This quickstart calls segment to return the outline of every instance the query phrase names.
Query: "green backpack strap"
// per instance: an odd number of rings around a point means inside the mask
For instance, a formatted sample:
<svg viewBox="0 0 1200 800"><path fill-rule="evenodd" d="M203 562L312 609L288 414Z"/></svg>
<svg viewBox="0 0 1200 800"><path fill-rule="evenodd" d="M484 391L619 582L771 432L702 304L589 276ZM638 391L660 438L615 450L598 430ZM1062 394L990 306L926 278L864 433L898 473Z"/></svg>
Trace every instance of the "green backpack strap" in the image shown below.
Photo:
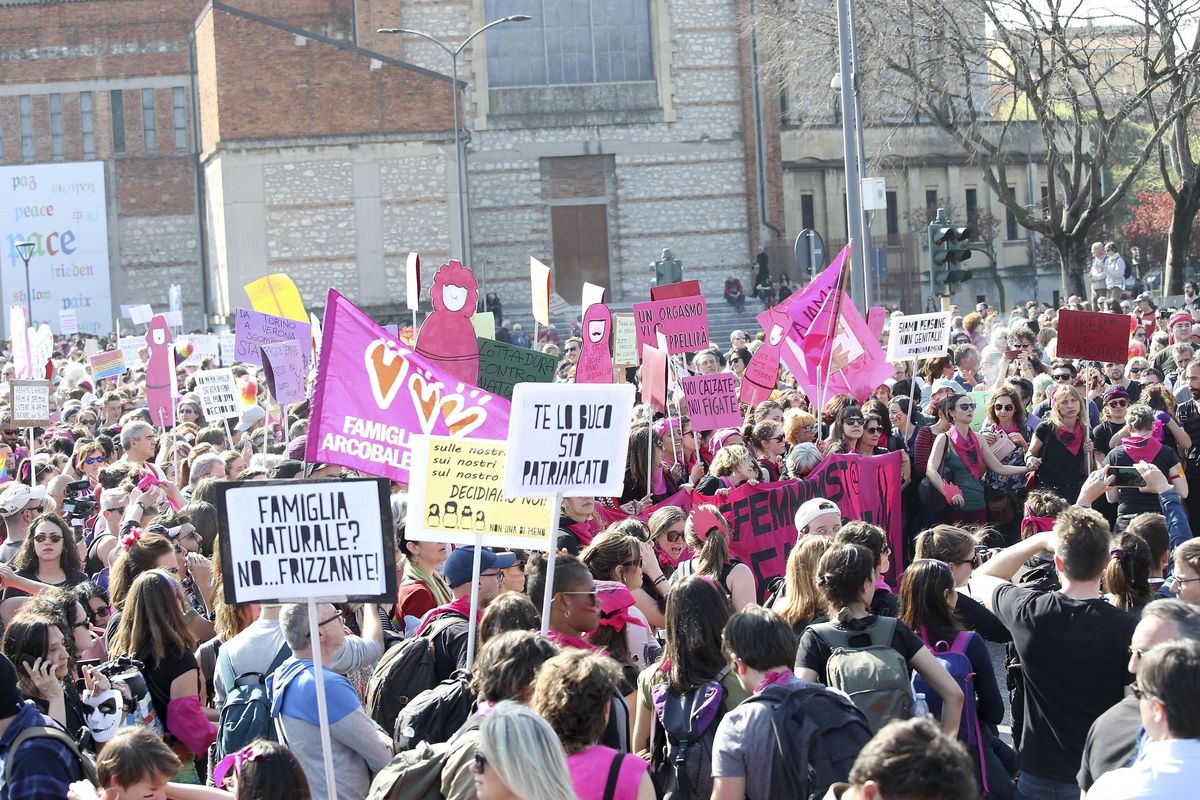
<svg viewBox="0 0 1200 800"><path fill-rule="evenodd" d="M834 622L828 622L811 625L810 628L832 651L838 649L856 649L851 645L851 640L863 635L868 635L872 646L890 646L896 627L897 619L893 617L878 616L875 622L870 626L860 631L846 631L838 628Z"/></svg>
<svg viewBox="0 0 1200 800"><path fill-rule="evenodd" d="M8 756L5 760L4 775L6 785L8 781L8 773L10 766L16 759L16 755L23 744L31 739L55 739L61 743L69 749L79 764L84 778L94 784L98 781L94 763L82 754L76 741L63 730L50 726L36 725L25 728L18 733L8 750Z"/></svg>

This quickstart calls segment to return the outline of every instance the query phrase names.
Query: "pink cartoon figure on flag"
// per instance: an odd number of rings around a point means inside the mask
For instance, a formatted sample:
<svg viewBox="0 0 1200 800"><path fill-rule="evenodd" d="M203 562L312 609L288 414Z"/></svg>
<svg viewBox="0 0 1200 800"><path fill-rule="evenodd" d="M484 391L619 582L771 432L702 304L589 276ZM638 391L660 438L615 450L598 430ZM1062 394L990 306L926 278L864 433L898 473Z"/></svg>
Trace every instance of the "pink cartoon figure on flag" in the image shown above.
<svg viewBox="0 0 1200 800"><path fill-rule="evenodd" d="M471 320L476 308L478 297L477 283L471 271L455 259L439 267L430 290L433 311L419 329L415 346L416 351L464 383L476 384L478 380L479 350L475 331Z"/></svg>
<svg viewBox="0 0 1200 800"><path fill-rule="evenodd" d="M739 398L742 403L753 406L770 398L771 393L777 388L779 367L785 340L790 333L793 326L793 322L786 309L776 305L769 312L769 319L763 344L754 354L743 375Z"/></svg>
<svg viewBox="0 0 1200 800"><path fill-rule="evenodd" d="M606 384L613 382L613 366L611 346L612 320L610 309L600 303L592 303L584 313L582 331L583 343L576 367L575 383Z"/></svg>
<svg viewBox="0 0 1200 800"><path fill-rule="evenodd" d="M156 315L148 325L145 337L149 354L149 361L146 368L146 385L147 403L153 425L161 427L169 427L174 425L174 404L176 376L175 367L175 351L172 345L172 334L163 315Z"/></svg>

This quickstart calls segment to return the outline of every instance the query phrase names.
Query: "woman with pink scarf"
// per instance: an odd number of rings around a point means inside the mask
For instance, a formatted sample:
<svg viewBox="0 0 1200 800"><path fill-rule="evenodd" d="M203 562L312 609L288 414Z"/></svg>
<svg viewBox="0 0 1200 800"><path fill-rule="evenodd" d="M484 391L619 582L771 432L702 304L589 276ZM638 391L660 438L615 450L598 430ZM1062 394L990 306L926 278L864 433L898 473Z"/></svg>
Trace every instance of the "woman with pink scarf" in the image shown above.
<svg viewBox="0 0 1200 800"><path fill-rule="evenodd" d="M1121 443L1110 451L1104 461L1108 471L1106 496L1109 502L1118 503L1116 531L1122 531L1135 515L1145 512L1158 513L1158 495L1140 492L1140 485L1144 484L1134 467L1136 463L1143 462L1154 465L1165 475L1183 499L1187 497L1189 487L1177 454L1172 448L1164 446L1160 438L1155 436L1156 412L1147 405L1135 404L1127 410L1125 421L1130 434L1123 438Z"/></svg>

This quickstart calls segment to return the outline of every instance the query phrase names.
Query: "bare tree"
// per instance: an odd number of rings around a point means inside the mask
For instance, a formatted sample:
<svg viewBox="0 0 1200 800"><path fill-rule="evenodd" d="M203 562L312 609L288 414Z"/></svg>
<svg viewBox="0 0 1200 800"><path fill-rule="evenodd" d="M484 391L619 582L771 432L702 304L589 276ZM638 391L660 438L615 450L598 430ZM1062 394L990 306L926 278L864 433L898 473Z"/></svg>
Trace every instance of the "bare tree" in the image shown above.
<svg viewBox="0 0 1200 800"><path fill-rule="evenodd" d="M944 131L982 172L983 179L1020 225L1037 233L1057 248L1064 291L1083 294L1091 228L1122 201L1141 168L1159 153L1160 141L1185 119L1195 101L1200 41L1185 45L1181 36L1198 19L1200 0L1134 0L1141 17L1118 18L1082 0L964 0L949 6L938 0L883 0L858 4L859 73L867 119L931 123ZM777 0L759 4L752 19L767 72L798 94L793 106L813 102L835 65L836 23L829 0ZM1009 180L1033 158L1046 165L1044 199L1033 203L1017 196ZM1152 115L1152 133L1140 140L1123 178L1112 178L1122 136L1129 127Z"/></svg>

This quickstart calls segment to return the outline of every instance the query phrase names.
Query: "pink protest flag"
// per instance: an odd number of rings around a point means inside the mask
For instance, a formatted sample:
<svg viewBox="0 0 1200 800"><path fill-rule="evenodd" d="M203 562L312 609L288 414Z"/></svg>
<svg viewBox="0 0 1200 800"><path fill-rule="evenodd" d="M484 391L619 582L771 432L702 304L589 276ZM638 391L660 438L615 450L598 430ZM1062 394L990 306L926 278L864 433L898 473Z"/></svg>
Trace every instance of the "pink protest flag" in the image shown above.
<svg viewBox="0 0 1200 800"><path fill-rule="evenodd" d="M776 306L764 313L769 323L764 327L765 337L763 343L755 352L745 370L739 393L740 403L752 406L769 399L772 393L778 386L778 371L786 339L790 336L794 326L787 311ZM731 427L738 427L736 423Z"/></svg>
<svg viewBox="0 0 1200 800"><path fill-rule="evenodd" d="M341 294L331 288L326 304L321 351L313 397L305 459L310 462L332 463L404 483L409 481L412 437L423 434L502 440L507 438L510 405L507 400L462 381L390 335Z"/></svg>
<svg viewBox="0 0 1200 800"><path fill-rule="evenodd" d="M175 349L172 344L172 334L163 315L155 315L148 324L145 338L149 354L149 360L145 372L146 384L147 406L150 413L152 424L159 427L170 427L174 425L174 409L176 393Z"/></svg>
<svg viewBox="0 0 1200 800"><path fill-rule="evenodd" d="M848 299L836 304L840 311L832 337L816 332L803 338L797 333L785 341L781 360L793 373L801 386L810 397L817 397L818 376L816 365L820 364L819 383L826 397L846 393L864 402L882 382L894 374L896 368L886 361L886 354L867 326L866 322L853 304ZM825 321L818 318L818 325L823 328ZM822 318L832 313L823 311Z"/></svg>
<svg viewBox="0 0 1200 800"><path fill-rule="evenodd" d="M887 312L886 308L880 307L872 307L868 309L866 321L869 330L877 341L881 338L887 319Z"/></svg>

